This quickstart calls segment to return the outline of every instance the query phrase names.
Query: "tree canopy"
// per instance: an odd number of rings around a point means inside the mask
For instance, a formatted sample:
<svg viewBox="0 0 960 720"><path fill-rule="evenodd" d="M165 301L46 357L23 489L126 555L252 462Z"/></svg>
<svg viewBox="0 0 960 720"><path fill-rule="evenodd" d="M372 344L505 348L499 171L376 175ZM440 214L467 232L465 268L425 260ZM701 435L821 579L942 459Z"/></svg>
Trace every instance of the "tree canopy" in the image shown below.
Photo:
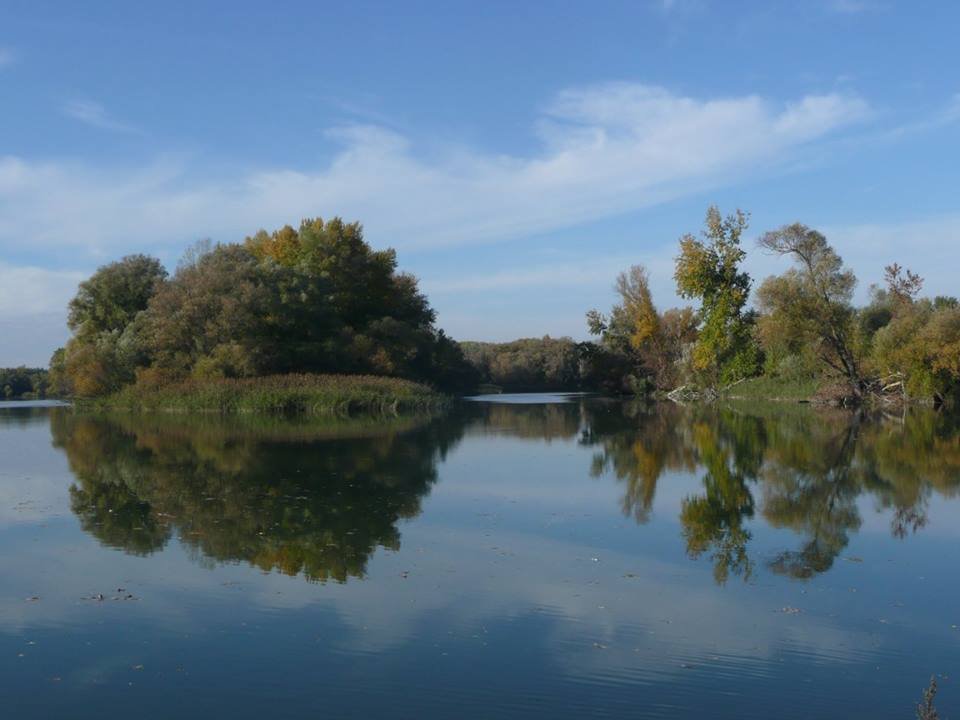
<svg viewBox="0 0 960 720"><path fill-rule="evenodd" d="M751 278L740 268L746 252L740 247L741 237L748 225L748 216L739 210L725 217L713 206L707 210L704 229L699 238L689 234L681 238L674 276L680 297L700 300L698 337L693 348L692 368L710 382L729 382L750 376L756 372L759 359L752 332L752 316L743 311L750 294Z"/></svg>
<svg viewBox="0 0 960 720"><path fill-rule="evenodd" d="M288 225L272 233L261 231L239 244L199 244L188 252L171 278L156 259L133 255L105 266L82 284L70 307L70 328L75 332L66 349L50 363L77 396L94 396L112 392L130 382L165 382L186 377L247 377L290 372L367 373L427 381L444 389L459 389L475 382L475 374L454 342L435 326L435 315L413 276L398 271L394 250L373 250L364 240L361 226L335 218L326 222L318 218L303 220L298 231Z"/></svg>
<svg viewBox="0 0 960 720"><path fill-rule="evenodd" d="M764 324L777 326L797 343L811 346L823 362L846 379L855 395L863 392L863 379L859 359L854 351L853 336L854 311L851 301L856 282L854 274L843 266L843 260L828 243L824 235L801 224L797 223L764 234L759 241L760 246L776 254L793 258L797 266L778 277L768 278L758 292L760 307L768 315Z"/></svg>

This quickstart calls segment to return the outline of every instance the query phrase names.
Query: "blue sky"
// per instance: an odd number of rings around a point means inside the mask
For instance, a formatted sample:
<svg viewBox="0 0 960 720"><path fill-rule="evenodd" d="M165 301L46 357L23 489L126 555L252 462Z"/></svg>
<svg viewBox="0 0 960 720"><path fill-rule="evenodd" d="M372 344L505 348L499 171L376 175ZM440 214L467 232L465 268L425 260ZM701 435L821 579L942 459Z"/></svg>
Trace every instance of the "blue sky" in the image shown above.
<svg viewBox="0 0 960 720"><path fill-rule="evenodd" d="M698 231L708 204L751 211L748 267L758 280L785 267L752 247L756 234L796 219L823 230L860 277L860 297L894 259L921 273L931 293L958 293L960 116L960 3L883 0L571 2L79 2L5 1L0 9L0 364L43 364L67 336L64 307L79 281L102 264L135 251L155 254L171 267L186 247L201 237L228 242L305 217L338 215L363 222L371 245L396 247L402 269L416 273L439 314L439 324L457 338L498 340L547 334L585 337L583 313L591 307L609 308L615 273L635 262L647 264L658 304L675 305L671 266L680 234Z"/></svg>

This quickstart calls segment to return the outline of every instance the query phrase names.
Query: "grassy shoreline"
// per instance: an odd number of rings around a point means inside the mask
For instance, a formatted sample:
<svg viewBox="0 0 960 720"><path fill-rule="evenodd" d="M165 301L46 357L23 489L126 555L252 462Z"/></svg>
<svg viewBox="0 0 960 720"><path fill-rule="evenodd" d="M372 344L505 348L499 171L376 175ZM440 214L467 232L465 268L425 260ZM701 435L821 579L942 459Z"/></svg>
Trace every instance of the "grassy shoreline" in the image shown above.
<svg viewBox="0 0 960 720"><path fill-rule="evenodd" d="M159 386L131 385L111 395L100 398L78 400L74 404L83 409L233 414L246 413L292 413L322 415L352 415L357 414L392 415L441 408L449 402L448 397L423 384L401 379L375 376L293 374L239 379L192 379Z"/></svg>
<svg viewBox="0 0 960 720"><path fill-rule="evenodd" d="M788 402L813 402L820 386L819 379L791 380L762 376L742 381L722 392L721 396L726 399L743 400L754 400Z"/></svg>

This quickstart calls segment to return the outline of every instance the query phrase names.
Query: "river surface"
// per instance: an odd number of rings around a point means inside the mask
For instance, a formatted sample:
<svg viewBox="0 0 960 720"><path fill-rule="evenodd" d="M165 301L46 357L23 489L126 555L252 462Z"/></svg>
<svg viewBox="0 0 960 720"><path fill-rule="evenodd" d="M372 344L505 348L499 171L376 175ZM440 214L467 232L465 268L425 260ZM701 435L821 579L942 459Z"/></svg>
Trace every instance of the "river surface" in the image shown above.
<svg viewBox="0 0 960 720"><path fill-rule="evenodd" d="M444 416L376 422L158 416L90 417L63 407L0 407L0 702L3 718L680 718L908 718L932 674L939 677L941 715L960 716L960 420L928 409L887 417L863 417L790 405L702 407L648 406L580 396L505 396L462 404Z"/></svg>

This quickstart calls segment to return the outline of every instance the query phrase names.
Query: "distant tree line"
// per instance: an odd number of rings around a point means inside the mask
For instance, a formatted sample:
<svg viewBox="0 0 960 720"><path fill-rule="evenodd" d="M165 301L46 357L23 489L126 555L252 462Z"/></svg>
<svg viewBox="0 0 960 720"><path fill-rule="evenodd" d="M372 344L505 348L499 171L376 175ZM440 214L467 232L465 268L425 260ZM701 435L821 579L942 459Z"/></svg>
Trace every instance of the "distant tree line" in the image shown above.
<svg viewBox="0 0 960 720"><path fill-rule="evenodd" d="M40 368L29 368L22 366L14 368L0 368L0 400L23 400L44 399L50 394L48 370Z"/></svg>
<svg viewBox="0 0 960 720"><path fill-rule="evenodd" d="M296 372L372 374L422 380L450 392L474 386L477 375L456 344L435 326L435 314L413 276L398 271L394 250L373 250L364 240L361 225L335 220L305 219L297 230L288 225L272 233L262 231L238 244L199 243L187 253L171 277L157 258L134 254L102 267L82 284L69 306L68 324L74 335L51 359L51 383L63 394L91 397L108 394L133 383L156 386L188 378L239 378Z"/></svg>
<svg viewBox="0 0 960 720"><path fill-rule="evenodd" d="M593 309L587 313L588 327L604 354L608 386L618 385L639 394L685 387L716 390L761 374L786 381L811 378L820 381L824 399L855 403L874 396L942 402L960 393L960 304L955 297L921 298L923 279L895 263L885 267L885 285L871 288L870 303L856 308L852 301L856 278L822 233L797 223L763 234L757 243L762 250L792 259L794 266L781 275L767 278L756 291L756 307L747 307L753 280L742 268L741 237L747 226L747 215L739 211L726 217L711 206L701 236L685 235L680 241L674 276L679 296L697 301L697 306L659 312L652 301L646 269L636 265L618 277L616 287L620 300L607 315Z"/></svg>
<svg viewBox="0 0 960 720"><path fill-rule="evenodd" d="M531 338L502 343L472 342L460 342L466 358L477 370L481 383L493 385L510 392L574 391L584 388L584 381L582 364L583 346L569 338L544 338Z"/></svg>
<svg viewBox="0 0 960 720"><path fill-rule="evenodd" d="M498 343L465 341L460 343L466 358L475 368L481 388L510 392L596 391L617 394L633 394L645 391L645 384L636 382L632 358L614 345L591 342L578 342L568 337L556 338L545 336L541 338L528 338Z"/></svg>

